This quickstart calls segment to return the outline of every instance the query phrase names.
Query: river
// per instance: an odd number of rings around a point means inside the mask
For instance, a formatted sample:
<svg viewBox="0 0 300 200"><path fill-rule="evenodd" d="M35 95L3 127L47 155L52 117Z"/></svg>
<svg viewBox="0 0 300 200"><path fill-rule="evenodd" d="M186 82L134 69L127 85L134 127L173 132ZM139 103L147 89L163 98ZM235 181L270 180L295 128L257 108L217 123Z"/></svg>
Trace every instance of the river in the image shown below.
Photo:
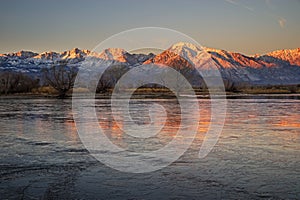
<svg viewBox="0 0 300 200"><path fill-rule="evenodd" d="M72 99L63 100L47 98L0 98L0 161L0 199L142 199L294 199L300 199L300 101L299 96L295 98L282 98L275 95L271 99L264 96L245 98L234 97L228 99L226 120L218 142L210 153L203 159L198 158L199 150L210 121L210 108L209 99L199 99L201 115L198 132L191 147L176 161L170 165L154 172L137 174L118 171L107 166L95 159L85 148L78 135L72 112ZM163 106L168 112L168 119L161 134L142 145L137 145L138 140L133 139L122 132L111 116L110 101L106 99L96 99L95 103L100 126L105 130L105 135L117 146L134 151L138 150L149 151L159 149L172 140L180 122L180 112L177 101L172 99L151 99L133 100L131 104L133 119L140 124L150 119L146 112L138 109L143 105L157 103Z"/></svg>

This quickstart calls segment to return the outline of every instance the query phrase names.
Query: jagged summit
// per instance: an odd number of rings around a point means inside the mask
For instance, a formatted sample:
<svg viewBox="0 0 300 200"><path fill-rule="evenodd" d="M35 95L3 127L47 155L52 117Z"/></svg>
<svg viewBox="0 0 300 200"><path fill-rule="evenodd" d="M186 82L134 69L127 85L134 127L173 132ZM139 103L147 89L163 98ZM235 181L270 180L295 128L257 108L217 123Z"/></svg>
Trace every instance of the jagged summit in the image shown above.
<svg viewBox="0 0 300 200"><path fill-rule="evenodd" d="M185 42L179 42L171 46L168 50L185 51L183 50L190 51L201 51L203 50L202 47L191 43Z"/></svg>
<svg viewBox="0 0 300 200"><path fill-rule="evenodd" d="M22 59L32 58L41 59L51 60L52 59L67 59L78 58L82 58L85 56L90 54L91 52L88 50L81 50L77 48L73 48L73 49L59 53L51 51L47 51L42 53L35 53L31 51L21 51L14 53L0 54L0 57L16 57Z"/></svg>
<svg viewBox="0 0 300 200"><path fill-rule="evenodd" d="M60 54L60 57L63 59L78 58L82 58L90 54L90 51L88 50L81 50L77 48L74 48L68 51L65 51Z"/></svg>
<svg viewBox="0 0 300 200"><path fill-rule="evenodd" d="M38 55L38 54L31 51L25 51L24 50L14 53L2 54L2 56L11 57L17 57L21 59L24 59L33 57L37 55Z"/></svg>
<svg viewBox="0 0 300 200"><path fill-rule="evenodd" d="M290 64L300 66L300 48L295 48L297 49L286 49L274 51L267 54L264 56L269 56L289 62Z"/></svg>
<svg viewBox="0 0 300 200"><path fill-rule="evenodd" d="M129 54L126 50L118 48L109 48L99 53L83 50L76 48L59 53L55 52L44 52L39 54L29 51L21 51L14 53L0 54L0 71L16 71L31 74L39 75L41 68L48 67L58 60L68 60L70 66L80 67L82 62L88 57L112 61L112 63L119 62L124 64L128 69L143 64L154 63L161 67L166 66L174 67L177 69L186 69L190 72L194 71L193 68L209 70L215 67L221 71L223 78L237 82L248 82L258 84L300 84L300 48L294 49L277 50L264 55L247 56L240 53L230 52L229 51L203 47L189 43L183 42L179 42L162 52L156 55L152 54Z"/></svg>
<svg viewBox="0 0 300 200"><path fill-rule="evenodd" d="M264 84L300 83L300 63L298 63L300 57L298 49L294 50L277 51L266 56L247 56L240 53L231 52L222 50L204 47L199 47L195 45L187 43L178 43L173 45L168 49L145 62L145 64L154 63L163 66L168 66L177 68L197 68L203 70L215 69L218 68L224 78L238 83L241 82L246 82Z"/></svg>
<svg viewBox="0 0 300 200"><path fill-rule="evenodd" d="M202 65L205 60L207 60L209 55L204 51L202 47L195 45L191 43L184 42L180 42L173 45L169 48L161 53L157 55L153 58L145 62L145 64L152 63L158 64L162 64L175 67L180 67L184 66L189 67L198 67Z"/></svg>
<svg viewBox="0 0 300 200"><path fill-rule="evenodd" d="M171 51L181 56L182 57L194 66L201 66L203 63L203 61L208 59L207 54L203 49L201 46L198 46L191 43L181 42L178 43L173 45L167 50L170 51Z"/></svg>
<svg viewBox="0 0 300 200"><path fill-rule="evenodd" d="M107 49L106 49L100 53L97 57L105 60L115 60L121 62L126 62L126 59L124 55L127 53L124 49L118 48L109 48Z"/></svg>
<svg viewBox="0 0 300 200"><path fill-rule="evenodd" d="M37 59L42 59L51 60L58 59L60 58L60 54L56 52L52 52L50 51L48 52L44 52L39 54L33 57Z"/></svg>
<svg viewBox="0 0 300 200"><path fill-rule="evenodd" d="M300 48L278 50L262 55L255 54L254 56L247 56L240 53L230 52L229 51L195 45L191 43L184 42L180 42L173 45L162 53L155 56L153 54L149 55L139 54L131 54L120 48L109 48L100 53L92 52L88 50L83 50L76 48L58 53L58 52L49 51L41 53L37 53L30 51L21 51L13 53L0 54L1 58L25 59L32 58L44 60L71 59L82 59L87 56L95 57L107 60L115 60L121 62L128 62L131 64L142 61L147 63L151 62L166 61L166 59L175 59L175 54L177 54L196 66L200 64L196 62L203 59L206 52L218 63L223 67L230 68L235 66L252 67L257 68L265 66L272 67L283 63L300 66Z"/></svg>

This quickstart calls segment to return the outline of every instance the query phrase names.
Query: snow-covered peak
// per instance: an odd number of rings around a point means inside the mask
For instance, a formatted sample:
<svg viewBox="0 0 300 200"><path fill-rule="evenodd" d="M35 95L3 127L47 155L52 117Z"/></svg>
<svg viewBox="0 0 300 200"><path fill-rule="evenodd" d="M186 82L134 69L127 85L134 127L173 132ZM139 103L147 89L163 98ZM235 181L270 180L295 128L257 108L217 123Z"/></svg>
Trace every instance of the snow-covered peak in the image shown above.
<svg viewBox="0 0 300 200"><path fill-rule="evenodd" d="M53 60L58 59L60 58L60 54L56 52L48 51L50 52L44 52L39 54L35 56L34 57L34 58L39 59Z"/></svg>
<svg viewBox="0 0 300 200"><path fill-rule="evenodd" d="M81 50L77 48L73 48L72 50L62 52L60 55L61 58L64 59L80 58L82 58L90 54L90 51L88 50Z"/></svg>
<svg viewBox="0 0 300 200"><path fill-rule="evenodd" d="M126 59L124 55L127 53L124 49L118 48L110 48L106 49L100 53L97 57L102 59L105 60L113 60L121 62L126 62Z"/></svg>
<svg viewBox="0 0 300 200"><path fill-rule="evenodd" d="M38 54L30 51L22 51L24 50L17 52L16 53L12 53L4 54L4 56L11 57L17 57L21 59L24 59L33 57L37 55Z"/></svg>
<svg viewBox="0 0 300 200"><path fill-rule="evenodd" d="M197 51L202 51L202 47L195 45L191 43L185 42L180 42L178 43L177 43L171 46L168 50L181 51L185 50L188 51L192 51L190 50Z"/></svg>
<svg viewBox="0 0 300 200"><path fill-rule="evenodd" d="M216 49L198 46L190 43L181 42L171 46L170 48L157 55L151 54L131 54L120 48L109 48L100 53L92 52L75 48L61 53L53 52L46 52L38 54L30 51L22 51L14 53L0 54L0 70L20 71L24 73L33 74L37 76L41 76L41 69L52 65L57 60L62 60L66 59L70 65L74 67L83 66L82 63L90 61L94 61L98 63L99 60L104 60L109 62L103 62L109 64L117 62L122 62L128 69L138 66L143 63L145 64L154 63L159 67L169 66L179 70L183 69L183 73L193 73L193 68L202 69L209 71L216 66L220 71L223 78L233 81L237 83L242 82L248 82L258 84L291 84L300 83L300 53L300 48L289 50L281 50L272 52L262 56L257 55L253 56L247 56L242 54ZM192 80L198 80L195 76ZM92 58L89 61L86 57Z"/></svg>
<svg viewBox="0 0 300 200"><path fill-rule="evenodd" d="M297 49L286 49L274 51L267 54L264 56L269 56L285 61L289 62L292 65L296 65L300 66L300 48L295 48Z"/></svg>
<svg viewBox="0 0 300 200"><path fill-rule="evenodd" d="M199 67L203 65L210 57L209 53L208 55L201 47L190 43L180 42L173 45L165 51L160 54L156 56L150 61L146 61L145 64L152 62L155 63L159 64L163 64L175 67L185 66L186 67Z"/></svg>
<svg viewBox="0 0 300 200"><path fill-rule="evenodd" d="M120 48L109 48L100 53L92 52L88 50L81 50L77 48L74 48L70 50L59 53L55 52L44 52L39 54L29 51L21 51L14 53L0 54L0 58L1 62L8 62L17 65L21 62L28 62L45 63L52 62L56 60L67 59L72 63L76 63L83 60L87 56L98 58L105 60L121 62L126 63L132 66L143 63L158 63L174 66L183 66L188 67L190 66L199 67L206 61L211 58L222 68L228 68L245 67L256 68L293 65L300 66L300 48L294 49L277 50L264 55L247 56L242 54L213 48L203 47L189 43L184 42L180 42L173 45L163 52L155 56L152 54L147 55L141 54L131 54Z"/></svg>
<svg viewBox="0 0 300 200"><path fill-rule="evenodd" d="M224 68L231 68L239 66L240 67L248 67L259 68L265 66L269 66L268 63L266 63L262 61L257 60L256 57L252 56L247 56L240 53L231 52L229 51L211 48L205 47L204 49L211 55L215 62L216 62L221 66Z"/></svg>
<svg viewBox="0 0 300 200"><path fill-rule="evenodd" d="M181 42L180 42L171 46L168 50L181 56L190 61L193 59L191 58L196 58L198 59L204 56L203 52L204 54L202 47L195 45L191 43Z"/></svg>

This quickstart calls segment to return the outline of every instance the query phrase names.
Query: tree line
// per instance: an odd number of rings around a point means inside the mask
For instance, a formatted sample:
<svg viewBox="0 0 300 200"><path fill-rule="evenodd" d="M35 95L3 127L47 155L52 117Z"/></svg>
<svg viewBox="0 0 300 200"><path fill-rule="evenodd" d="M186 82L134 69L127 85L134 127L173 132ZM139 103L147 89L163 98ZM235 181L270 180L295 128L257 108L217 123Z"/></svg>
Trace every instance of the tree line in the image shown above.
<svg viewBox="0 0 300 200"><path fill-rule="evenodd" d="M6 71L0 72L0 93L5 95L17 93L27 93L31 92L35 89L47 86L52 88L56 91L58 98L64 98L73 90L74 84L78 71L78 67L70 67L67 61L59 61L47 68L42 68L42 77L43 81L40 81L40 78L35 78L26 74L19 72ZM118 64L108 68L103 74L99 81L96 73L94 78L90 77L89 85L85 88L94 90L98 93L103 93L107 92L113 88L117 82L129 69L126 65ZM191 69L187 68L181 68L176 70L183 74L187 80L193 80L200 81L200 89L206 90L205 82L199 77L193 77L196 73L192 73ZM229 79L223 79L224 84L226 92L237 92L241 89L241 84L237 84ZM291 86L287 86L287 91L294 93L298 91L300 87L300 85L293 85ZM177 77L172 77L178 84L178 92L182 90L181 85L181 80ZM163 86L157 85L149 85L146 87L153 88L158 88ZM249 86L243 86L246 87L251 87Z"/></svg>
<svg viewBox="0 0 300 200"><path fill-rule="evenodd" d="M35 79L31 77L20 72L19 72L3 71L5 72L0 72L0 94L5 94L5 95L9 94L18 93L24 93L31 92L32 89L35 88L39 87L41 85L39 84L40 80L39 79Z"/></svg>
<svg viewBox="0 0 300 200"><path fill-rule="evenodd" d="M41 69L41 77L42 81L38 78L33 77L20 72L6 71L0 72L0 93L5 95L19 93L29 93L34 90L39 91L38 89L42 87L51 87L56 91L58 98L63 98L67 97L74 87L74 83L78 72L78 68L69 66L67 61L59 61L48 67ZM97 93L104 93L113 88L115 84L119 79L128 69L121 65L116 65L112 68L107 69L100 80L96 82L97 78L88 80L89 81L89 85L94 87ZM91 87L87 86L87 90ZM96 85L96 87L93 86Z"/></svg>

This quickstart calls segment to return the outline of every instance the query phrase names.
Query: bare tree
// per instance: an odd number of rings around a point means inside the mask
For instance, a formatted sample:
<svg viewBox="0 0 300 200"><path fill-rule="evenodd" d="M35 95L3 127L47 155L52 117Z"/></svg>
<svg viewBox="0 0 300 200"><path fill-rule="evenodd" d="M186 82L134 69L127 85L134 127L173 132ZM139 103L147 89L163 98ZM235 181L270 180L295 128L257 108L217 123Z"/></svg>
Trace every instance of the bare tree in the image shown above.
<svg viewBox="0 0 300 200"><path fill-rule="evenodd" d="M225 91L230 92L236 92L238 91L236 86L235 82L229 79L223 79L224 87L225 87Z"/></svg>
<svg viewBox="0 0 300 200"><path fill-rule="evenodd" d="M4 93L6 95L9 93L18 85L19 81L19 77L16 73L6 71L8 72L5 72L1 73L0 77L1 81L0 83L1 89L1 93Z"/></svg>
<svg viewBox="0 0 300 200"><path fill-rule="evenodd" d="M18 76L18 83L15 87L13 91L14 92L20 92L22 93L31 92L33 88L38 88L39 86L39 79L36 79L27 75L19 73Z"/></svg>
<svg viewBox="0 0 300 200"><path fill-rule="evenodd" d="M110 77L104 76L103 77L102 76L98 82L96 89L96 92L99 93L104 93L108 92L108 89L111 88L111 80L108 78Z"/></svg>
<svg viewBox="0 0 300 200"><path fill-rule="evenodd" d="M193 69L186 67L173 66L173 69L177 71L177 72L174 76L174 73L170 73L171 71L167 68L161 72L160 77L160 83L161 81L162 85L166 85L166 82L168 82L172 83L174 92L177 93L174 95L178 96L182 93L188 89L187 86L186 81L188 81L192 86L193 73Z"/></svg>
<svg viewBox="0 0 300 200"><path fill-rule="evenodd" d="M45 68L43 69L45 81L56 90L58 91L58 97L61 98L65 98L68 91L72 89L74 85L75 79L78 71L77 68L73 67L68 67L67 65L67 61L59 61L58 63L54 64L49 68Z"/></svg>
<svg viewBox="0 0 300 200"><path fill-rule="evenodd" d="M10 93L14 93L19 92L17 93L30 92L33 88L37 88L39 85L39 80L37 79L33 79L33 78L21 73L15 72L7 71L5 72L0 72L0 93L4 93L6 95Z"/></svg>
<svg viewBox="0 0 300 200"><path fill-rule="evenodd" d="M105 72L103 76L104 77L104 81L109 82L109 86L112 88L114 88L117 83L124 74L129 70L127 66L123 64L116 64L111 66L105 71ZM116 90L121 89L119 88L115 88Z"/></svg>

